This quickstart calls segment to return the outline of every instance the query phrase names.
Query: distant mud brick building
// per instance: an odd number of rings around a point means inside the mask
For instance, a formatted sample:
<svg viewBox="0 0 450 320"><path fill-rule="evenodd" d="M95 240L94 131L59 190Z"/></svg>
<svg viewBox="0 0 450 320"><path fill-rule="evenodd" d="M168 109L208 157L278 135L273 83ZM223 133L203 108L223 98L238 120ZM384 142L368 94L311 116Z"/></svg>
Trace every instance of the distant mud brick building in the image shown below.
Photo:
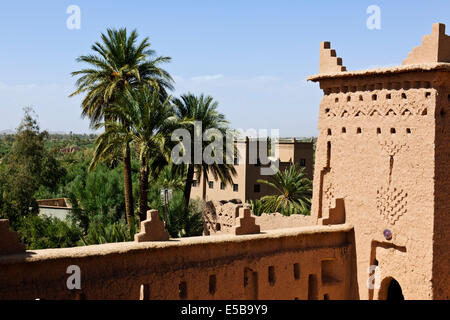
<svg viewBox="0 0 450 320"><path fill-rule="evenodd" d="M359 288L359 295L361 299L386 298L390 286L399 284L406 299L448 299L450 286L448 271L449 256L450 198L450 37L445 34L445 24L434 24L431 34L423 37L422 45L413 49L402 66L362 71L347 71L328 42L321 43L320 53L320 73L308 79L319 83L324 93L319 110L319 135L316 154L312 214L317 221L327 219L336 199L342 199L345 210L345 222L354 226ZM372 266L377 266L381 282L381 288L367 289L368 269Z"/></svg>
<svg viewBox="0 0 450 320"><path fill-rule="evenodd" d="M269 186L259 183L259 179L269 180L272 175L265 175L261 174L262 167L269 167L269 165L265 165L253 158L259 154L259 148L266 147L269 151L270 145L267 141L259 142L255 139L246 138L235 142L236 147L238 151L238 155L234 160L234 166L237 173L233 180L233 185L226 185L219 180L214 180L212 176L208 177L210 180L203 179L202 175L194 175L195 181L192 186L191 195L192 199L199 198L207 201L216 200L216 201L238 199L243 202L250 200L260 199L262 196L273 194L275 190ZM277 149L279 160L279 170L283 170L294 164L300 168L304 168L306 176L312 180L313 176L314 162L313 164L314 142L302 141L293 138L291 139L281 139L275 143ZM251 155L251 150L255 150L256 154Z"/></svg>
<svg viewBox="0 0 450 320"><path fill-rule="evenodd" d="M48 199L36 200L39 208L39 215L57 218L61 220L65 220L72 211L72 206L68 198L56 198L52 199Z"/></svg>

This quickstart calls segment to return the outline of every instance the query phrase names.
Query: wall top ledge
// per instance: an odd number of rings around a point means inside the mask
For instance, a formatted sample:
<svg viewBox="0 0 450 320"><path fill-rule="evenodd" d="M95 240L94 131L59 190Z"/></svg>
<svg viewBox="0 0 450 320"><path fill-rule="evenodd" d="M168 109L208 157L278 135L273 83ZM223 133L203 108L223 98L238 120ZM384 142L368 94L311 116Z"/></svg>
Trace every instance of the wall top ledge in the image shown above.
<svg viewBox="0 0 450 320"><path fill-rule="evenodd" d="M315 82L327 79L338 78L346 78L366 76L379 75L383 75L396 74L410 72L417 72L432 71L439 70L450 71L450 63L444 62L440 62L436 63L415 64L373 69L354 71L350 71L318 74L308 77L307 80Z"/></svg>
<svg viewBox="0 0 450 320"><path fill-rule="evenodd" d="M313 226L289 228L283 229L269 230L259 234L243 235L239 236L233 235L226 235L204 236L174 239L167 241L141 242L142 243L133 242L111 243L107 244L68 248L50 249L27 251L23 253L6 255L0 256L0 265L5 264L69 258L82 258L92 256L99 256L111 254L120 254L149 249L150 250L156 250L173 247L186 247L196 245L206 245L224 242L229 243L241 243L251 240L272 239L301 236L316 235L339 232L348 232L353 229L353 225L343 224L342 225L324 226Z"/></svg>

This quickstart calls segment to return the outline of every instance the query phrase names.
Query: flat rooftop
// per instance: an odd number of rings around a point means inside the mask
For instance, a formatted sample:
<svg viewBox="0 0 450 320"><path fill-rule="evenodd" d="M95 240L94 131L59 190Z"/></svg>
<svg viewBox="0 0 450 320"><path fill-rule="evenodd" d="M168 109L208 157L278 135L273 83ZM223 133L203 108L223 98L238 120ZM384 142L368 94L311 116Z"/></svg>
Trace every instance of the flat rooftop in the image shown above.
<svg viewBox="0 0 450 320"><path fill-rule="evenodd" d="M441 70L450 71L450 63L442 62L438 62L436 63L417 64L411 65L406 65L390 67L372 69L355 71L344 71L328 73L322 73L308 77L306 80L316 82L324 79L339 78L346 78L362 76L375 75L380 75L397 74L409 72L425 72L430 71Z"/></svg>

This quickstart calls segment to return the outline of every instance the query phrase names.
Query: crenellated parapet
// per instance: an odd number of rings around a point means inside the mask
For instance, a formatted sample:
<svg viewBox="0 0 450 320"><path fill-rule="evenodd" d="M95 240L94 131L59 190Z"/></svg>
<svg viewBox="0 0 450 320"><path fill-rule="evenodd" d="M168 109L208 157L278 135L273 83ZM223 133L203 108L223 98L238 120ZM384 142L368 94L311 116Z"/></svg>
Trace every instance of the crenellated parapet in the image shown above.
<svg viewBox="0 0 450 320"><path fill-rule="evenodd" d="M235 226L233 227L232 232L236 235L252 234L256 234L260 232L260 226L255 223L255 217L253 216L250 208L246 208L242 207L243 208L239 208L239 217Z"/></svg>
<svg viewBox="0 0 450 320"><path fill-rule="evenodd" d="M445 24L439 23L435 23L432 27L432 33L428 35L423 36L421 46L416 47L409 53L407 58L403 61L402 65L417 64L422 64L438 62L450 62L450 36L445 34Z"/></svg>
<svg viewBox="0 0 450 320"><path fill-rule="evenodd" d="M320 56L319 73L330 73L341 72L346 71L346 67L342 65L342 57L337 57L335 49L331 49L330 42L326 41L320 44Z"/></svg>
<svg viewBox="0 0 450 320"><path fill-rule="evenodd" d="M169 240L169 234L165 228L164 222L160 220L160 218L158 210L148 210L147 213L147 219L141 222L141 232L134 235L135 242L158 241L165 241Z"/></svg>

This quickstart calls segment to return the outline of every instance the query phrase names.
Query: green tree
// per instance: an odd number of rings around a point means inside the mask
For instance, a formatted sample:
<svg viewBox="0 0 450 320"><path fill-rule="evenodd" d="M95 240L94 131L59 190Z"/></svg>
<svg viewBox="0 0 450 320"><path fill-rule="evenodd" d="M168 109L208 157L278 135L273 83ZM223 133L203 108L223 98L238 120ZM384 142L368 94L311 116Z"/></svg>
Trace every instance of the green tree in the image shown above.
<svg viewBox="0 0 450 320"><path fill-rule="evenodd" d="M72 167L70 173L73 177L72 180L67 182L66 191L72 205L72 217L80 226L85 233L86 233L91 225L100 224L105 225L121 221L125 222L123 214L125 206L123 196L123 186L121 174L122 166L111 169L107 167L103 164L99 164L95 169L88 173L87 168L89 164L89 159Z"/></svg>
<svg viewBox="0 0 450 320"><path fill-rule="evenodd" d="M212 97L203 95L197 96L189 93L181 95L181 97L173 100L175 107L175 113L179 119L185 120L184 128L190 132L191 140L191 150L194 151L194 145L195 129L193 121L200 121L202 126L202 132L196 134L202 136L205 131L210 129L214 129L221 133L224 138L228 129L228 122L223 114L218 112L218 102L214 101ZM203 161L199 164L194 164L194 153L191 151L191 159L187 165L187 172L183 198L185 208L189 208L189 203L193 179L196 171L198 177L202 174L204 181L208 181L208 175L211 174L213 178L227 184L232 184L236 171L233 165L225 162L219 163L208 164ZM208 144L207 142L202 142L202 154ZM221 150L225 160L226 153Z"/></svg>
<svg viewBox="0 0 450 320"><path fill-rule="evenodd" d="M31 250L36 249L57 248L72 247L76 246L81 236L81 231L77 225L64 221L62 221L57 218L53 218L45 216L32 216L23 219L18 230L21 237L21 241L26 245L27 249Z"/></svg>
<svg viewBox="0 0 450 320"><path fill-rule="evenodd" d="M179 190L174 190L172 194L172 198L169 202L167 208L167 220L166 227L171 237L175 238L195 236L201 236L203 231L203 209L204 211L203 201L192 201L187 209L184 207L183 192ZM151 208L158 209L161 216L163 215L164 209L164 204L159 193L159 185L155 185L150 187Z"/></svg>
<svg viewBox="0 0 450 320"><path fill-rule="evenodd" d="M126 28L117 30L108 28L107 34L101 34L102 43L97 42L92 46L93 54L81 56L76 61L89 64L90 68L72 72L72 76L80 76L76 82L77 90L71 96L86 93L82 103L82 115L89 117L93 125L103 120L107 122L113 123L118 120L109 116L105 118L105 113L111 108L112 104L118 101L123 94L127 86L134 88L146 84L158 90L163 100L167 96L166 91L172 89L172 77L164 70L159 65L170 61L170 57L155 56L155 52L151 48L147 37L137 45L138 34L134 29L128 36ZM131 170L131 153L129 144L125 144L122 149L122 157L124 172L124 192L127 222L130 227L134 215Z"/></svg>
<svg viewBox="0 0 450 320"><path fill-rule="evenodd" d="M185 171L186 171L184 166L177 166L172 164L168 164L170 165L165 166L159 174L158 179L158 183L163 189L182 190L184 189L185 181Z"/></svg>
<svg viewBox="0 0 450 320"><path fill-rule="evenodd" d="M268 195L261 198L262 206L262 210L269 213L278 212L286 215L295 214L309 214L311 204L312 190L312 183L305 175L303 167L299 169L296 165L292 165L283 171L280 170L268 180L259 179L258 182L271 186L277 194L272 195Z"/></svg>
<svg viewBox="0 0 450 320"><path fill-rule="evenodd" d="M55 157L45 149L44 143L48 138L48 133L45 131L41 133L35 117L32 108L24 108L24 117L16 132L15 139L10 152L2 162L0 173L0 215L10 220L11 226L16 227L20 220L20 217L38 213L38 208L35 199L35 194L40 187L45 187L55 191L67 172Z"/></svg>
<svg viewBox="0 0 450 320"><path fill-rule="evenodd" d="M170 96L161 103L159 91L153 89L149 86L143 86L138 90L127 90L122 99L113 105L107 113L115 118L120 120L113 123L99 123L96 128L103 126L105 130L96 140L96 147L92 163L94 167L109 151L126 144L135 144L139 156L140 170L139 187L140 185L139 198L139 215L141 221L145 220L148 205L149 164L152 164L152 172L159 172L170 160L171 144L170 138L172 131L178 126L178 118L174 115L172 106L170 103Z"/></svg>

